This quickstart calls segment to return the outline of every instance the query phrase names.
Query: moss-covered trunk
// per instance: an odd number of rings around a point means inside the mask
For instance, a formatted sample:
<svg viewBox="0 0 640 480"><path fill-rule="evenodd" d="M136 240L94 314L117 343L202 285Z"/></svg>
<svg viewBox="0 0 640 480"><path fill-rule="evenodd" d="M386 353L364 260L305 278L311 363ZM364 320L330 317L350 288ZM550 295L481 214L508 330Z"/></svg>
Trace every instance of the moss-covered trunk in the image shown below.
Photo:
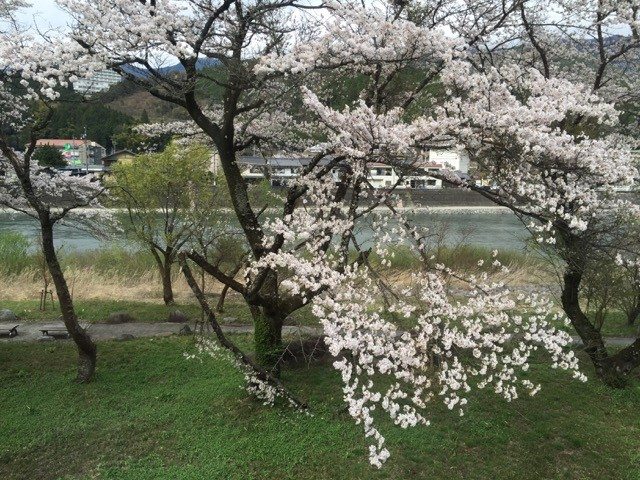
<svg viewBox="0 0 640 480"><path fill-rule="evenodd" d="M252 306L251 309L254 325L254 346L256 361L260 366L273 373L279 376L280 368L280 363L283 351L282 334L282 330L284 318L279 313L264 307Z"/></svg>

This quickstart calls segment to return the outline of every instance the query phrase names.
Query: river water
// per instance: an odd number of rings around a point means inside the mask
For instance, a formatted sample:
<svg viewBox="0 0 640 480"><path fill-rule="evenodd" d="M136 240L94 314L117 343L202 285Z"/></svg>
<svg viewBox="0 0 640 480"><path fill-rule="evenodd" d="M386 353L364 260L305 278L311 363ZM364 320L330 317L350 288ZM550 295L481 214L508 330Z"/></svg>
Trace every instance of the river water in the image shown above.
<svg viewBox="0 0 640 480"><path fill-rule="evenodd" d="M441 232L446 244L455 244L464 238L467 244L502 250L520 250L524 248L528 233L518 219L510 211L493 208L452 208L450 209L435 209L431 211L422 211L412 215L413 221L422 225L426 225L435 232ZM61 225L56 226L55 237L56 246L69 250L83 251L104 248L109 245L122 244L125 238L116 236L109 239L97 238L86 232L70 226ZM9 231L19 232L35 242L37 238L38 227L35 220L20 214L0 212L0 232Z"/></svg>

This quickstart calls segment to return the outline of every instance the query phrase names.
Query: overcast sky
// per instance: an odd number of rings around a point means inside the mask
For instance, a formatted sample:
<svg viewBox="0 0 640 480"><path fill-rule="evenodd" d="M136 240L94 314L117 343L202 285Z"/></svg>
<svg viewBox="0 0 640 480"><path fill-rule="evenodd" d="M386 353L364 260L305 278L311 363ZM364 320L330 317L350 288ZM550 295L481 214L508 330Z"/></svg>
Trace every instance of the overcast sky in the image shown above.
<svg viewBox="0 0 640 480"><path fill-rule="evenodd" d="M70 19L68 15L57 7L54 0L31 0L32 7L28 9L23 10L20 17L23 22L31 25L35 24L44 29L47 27L59 27L67 25ZM624 34L628 34L627 29L622 28L614 29L615 33Z"/></svg>
<svg viewBox="0 0 640 480"><path fill-rule="evenodd" d="M68 15L60 10L56 5L54 0L32 0L30 3L34 6L21 12L20 17L23 22L27 24L37 24L40 28L51 27L58 27L66 25L68 23L69 19Z"/></svg>

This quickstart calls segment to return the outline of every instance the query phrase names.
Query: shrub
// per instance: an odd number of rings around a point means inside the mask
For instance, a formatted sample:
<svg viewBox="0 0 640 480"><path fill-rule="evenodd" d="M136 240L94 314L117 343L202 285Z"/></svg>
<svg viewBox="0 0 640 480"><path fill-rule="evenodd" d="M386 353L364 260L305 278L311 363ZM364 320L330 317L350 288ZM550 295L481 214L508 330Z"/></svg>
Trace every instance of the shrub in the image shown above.
<svg viewBox="0 0 640 480"><path fill-rule="evenodd" d="M8 276L17 275L21 273L25 270L34 265L32 256L29 251L30 243L28 239L21 233L10 231L0 233L0 271L3 275Z"/></svg>

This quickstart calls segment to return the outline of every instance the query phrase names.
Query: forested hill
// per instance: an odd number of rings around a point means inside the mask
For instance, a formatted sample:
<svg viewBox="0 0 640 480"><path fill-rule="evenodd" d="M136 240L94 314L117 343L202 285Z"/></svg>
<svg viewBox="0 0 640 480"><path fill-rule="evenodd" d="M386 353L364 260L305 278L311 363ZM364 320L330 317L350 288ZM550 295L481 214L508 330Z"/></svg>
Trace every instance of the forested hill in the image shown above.
<svg viewBox="0 0 640 480"><path fill-rule="evenodd" d="M70 90L63 91L50 125L44 135L50 138L81 138L86 128L88 138L101 144L110 150L113 146L135 150L145 141L131 129L137 124L151 122L167 122L187 119L187 114L180 107L156 98L131 81L123 80L106 91L96 94L88 99ZM335 78L323 79L331 85L326 100L333 106L340 107L357 98L359 90L363 87L361 80L352 78L337 82ZM201 81L198 87L198 96L213 102L220 101L222 97L219 87L213 82ZM222 71L216 71L216 67L208 66L207 70L210 77L222 75Z"/></svg>
<svg viewBox="0 0 640 480"><path fill-rule="evenodd" d="M123 80L106 91L95 95L90 98L84 98L71 90L64 90L48 129L44 132L44 136L51 138L82 138L86 129L87 137L104 146L109 150L114 147L138 150L146 141L132 130L136 124L151 122L166 122L186 119L186 113L179 107L158 99L131 81ZM326 72L315 80L327 85L322 100L332 107L340 109L357 99L360 91L365 87L366 78L362 77L354 77L336 78L333 73ZM197 96L214 103L220 101L222 96L219 86L212 80L202 80L197 84ZM639 121L637 103L621 105L624 111L623 122L633 126ZM202 69L207 71L207 78L224 81L225 69L209 63L203 63ZM399 85L417 83L423 73L417 67L415 70L406 72L398 80ZM427 89L434 96L438 96L438 87L436 83ZM169 74L181 75L179 68L167 67ZM16 147L24 146L26 138L15 138ZM302 108L302 102L293 102ZM424 106L417 104L416 109ZM619 41L618 37L610 41ZM391 88L390 93L395 94Z"/></svg>
<svg viewBox="0 0 640 480"><path fill-rule="evenodd" d="M136 124L151 122L175 120L181 118L179 109L169 103L161 101L142 91L131 82L123 81L104 92L86 98L70 89L62 89L59 100L55 105L51 121L41 135L42 138L52 138L79 139L86 135L89 140L97 142L109 151L114 147L137 150L145 140L131 130ZM14 136L11 140L15 148L22 149L29 139L23 136Z"/></svg>
<svg viewBox="0 0 640 480"><path fill-rule="evenodd" d="M86 131L87 138L100 144L109 149L112 145L112 139L117 135L125 131L132 125L137 123L137 119L132 116L109 107L98 96L88 99L70 90L65 90L62 94L60 100L56 105L52 118L47 128L43 133L43 137L52 138L82 138Z"/></svg>
<svg viewBox="0 0 640 480"><path fill-rule="evenodd" d="M169 103L156 98L145 90L130 81L123 80L106 91L96 95L93 99L105 105L109 108L134 119L136 123L149 121L156 122L184 119L185 115L181 108Z"/></svg>

